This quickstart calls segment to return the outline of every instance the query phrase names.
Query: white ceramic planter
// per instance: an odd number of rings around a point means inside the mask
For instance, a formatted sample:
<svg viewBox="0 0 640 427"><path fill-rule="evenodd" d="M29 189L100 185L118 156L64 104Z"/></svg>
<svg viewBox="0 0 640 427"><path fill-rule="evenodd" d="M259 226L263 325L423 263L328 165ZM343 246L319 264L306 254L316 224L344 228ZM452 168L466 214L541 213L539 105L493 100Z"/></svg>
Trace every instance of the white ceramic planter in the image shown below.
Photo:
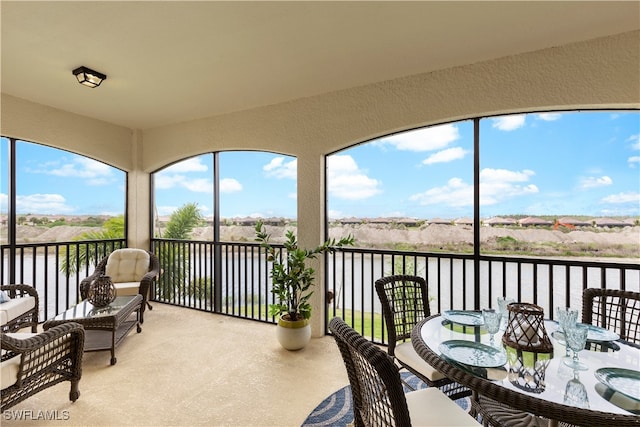
<svg viewBox="0 0 640 427"><path fill-rule="evenodd" d="M296 321L288 321L279 319L276 329L276 336L280 344L287 350L298 350L304 348L309 342L311 338L311 327L307 319Z"/></svg>

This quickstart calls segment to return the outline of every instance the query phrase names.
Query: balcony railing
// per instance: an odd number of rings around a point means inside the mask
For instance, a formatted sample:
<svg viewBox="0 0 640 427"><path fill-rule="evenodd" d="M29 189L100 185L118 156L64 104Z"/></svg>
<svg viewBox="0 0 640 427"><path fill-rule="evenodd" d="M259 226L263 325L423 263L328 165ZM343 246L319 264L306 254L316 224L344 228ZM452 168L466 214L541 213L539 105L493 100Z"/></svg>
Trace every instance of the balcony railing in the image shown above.
<svg viewBox="0 0 640 427"><path fill-rule="evenodd" d="M374 290L374 283L377 278L392 274L416 274L427 278L432 313L441 312L448 309L471 309L496 305L495 300L500 295L541 305L547 316L552 318L554 306L581 307L582 290L588 287L623 289L640 292L640 264L481 255L477 258L468 254L423 253L373 249L345 248L326 257L327 317L341 316L362 334L377 343L386 343L380 304ZM152 245L161 262L162 273L152 291L151 300L179 306L264 322L276 322L268 313L268 305L273 302L269 273L270 266L263 248L254 243L216 243L208 241L184 241L153 239ZM36 287L41 296L41 320L47 319L77 303L79 282L93 271L94 263L68 275L61 272L61 265L75 255L77 263L82 251L107 252L125 245L121 240L16 245L13 282L29 284ZM2 245L0 271L3 284L10 282L9 261L11 255L8 247ZM283 253L285 248L276 245L277 250Z"/></svg>
<svg viewBox="0 0 640 427"><path fill-rule="evenodd" d="M81 258L87 254L93 259L101 260L104 256L112 251L126 246L126 242L123 238L98 241L81 241L46 243L19 244L14 247L15 255L9 245L0 245L0 277L3 284L16 283L32 285L38 290L40 298L40 320L45 320L56 315L77 303L79 283L92 272L95 262L88 265L81 262ZM63 264L82 266L71 274L63 273ZM14 265L10 265L10 259L14 259Z"/></svg>

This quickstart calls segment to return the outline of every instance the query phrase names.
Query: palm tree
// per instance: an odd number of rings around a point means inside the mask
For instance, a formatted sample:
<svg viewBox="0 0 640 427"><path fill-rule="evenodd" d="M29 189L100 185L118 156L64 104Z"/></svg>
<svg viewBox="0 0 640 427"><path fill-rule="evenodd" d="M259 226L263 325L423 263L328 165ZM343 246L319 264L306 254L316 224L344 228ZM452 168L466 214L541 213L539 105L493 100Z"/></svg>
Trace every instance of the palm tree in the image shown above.
<svg viewBox="0 0 640 427"><path fill-rule="evenodd" d="M189 249L187 245L182 244L178 245L162 245L158 255L163 272L158 283L158 297L166 299L171 299L177 290L180 294L184 294L190 288L186 282L187 274L190 268L189 258ZM197 203L188 203L173 212L170 217L163 237L166 239L177 240L190 240L192 232L194 228L203 223L203 218L198 208ZM205 294L203 289L193 289L192 293L197 297ZM205 286L208 281L199 281L198 284Z"/></svg>
<svg viewBox="0 0 640 427"><path fill-rule="evenodd" d="M63 257L60 269L68 276L91 264L96 264L110 253L113 248L109 249L104 245L99 245L83 244L85 245L70 246L68 250L68 256ZM100 241L124 238L124 216L122 215L109 219L102 225L102 230L86 232L74 238L73 241L80 241L93 240Z"/></svg>

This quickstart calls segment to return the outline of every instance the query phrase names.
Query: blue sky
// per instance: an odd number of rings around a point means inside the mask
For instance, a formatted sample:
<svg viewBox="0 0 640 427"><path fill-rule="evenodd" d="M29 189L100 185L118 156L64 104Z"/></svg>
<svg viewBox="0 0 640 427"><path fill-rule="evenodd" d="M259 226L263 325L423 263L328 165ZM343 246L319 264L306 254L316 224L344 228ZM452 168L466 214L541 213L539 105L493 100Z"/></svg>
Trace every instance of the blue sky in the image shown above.
<svg viewBox="0 0 640 427"><path fill-rule="evenodd" d="M640 216L640 112L601 112L572 112L511 115L481 120L481 217L516 214L544 215ZM463 121L395 134L370 141L329 156L328 161L329 210L331 218L388 216L425 218L459 218L473 216L473 121ZM70 153L35 144L19 143L18 148L18 213L82 215L95 214L115 215L124 212L124 173L101 163ZM220 156L221 213L223 217L270 216L296 217L296 159L278 154L257 152L222 152ZM159 215L167 215L185 203L196 202L206 217L213 213L212 155L204 155L174 164L156 175L156 200ZM0 209L7 212L6 143L4 138L0 150Z"/></svg>

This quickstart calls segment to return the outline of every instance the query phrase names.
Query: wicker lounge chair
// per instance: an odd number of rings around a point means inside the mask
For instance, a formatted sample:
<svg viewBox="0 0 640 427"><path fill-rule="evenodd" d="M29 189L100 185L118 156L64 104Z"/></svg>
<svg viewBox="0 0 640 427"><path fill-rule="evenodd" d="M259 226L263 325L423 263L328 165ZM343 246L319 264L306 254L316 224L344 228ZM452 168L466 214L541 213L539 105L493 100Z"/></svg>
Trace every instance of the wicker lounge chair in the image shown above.
<svg viewBox="0 0 640 427"><path fill-rule="evenodd" d="M93 273L82 281L80 285L80 292L82 299L86 299L89 287L92 282L101 275L109 275L116 288L116 295L121 296L141 294L143 298L142 308L140 313L141 319L141 324L144 320L144 313L146 306L151 310L152 308L148 301L149 292L153 282L158 276L160 272L160 267L158 258L155 254L141 249L127 248L123 248L114 251L98 263Z"/></svg>
<svg viewBox="0 0 640 427"><path fill-rule="evenodd" d="M329 327L340 350L347 372L353 396L354 420L355 427L368 426L477 426L478 422L437 388L427 388L405 394L403 388L398 367L386 353L360 335L341 319L336 317L331 320Z"/></svg>
<svg viewBox="0 0 640 427"><path fill-rule="evenodd" d="M375 288L382 305L382 309L388 335L388 353L402 367L413 373L431 387L437 387L453 400L471 395L471 390L447 378L421 358L415 350L410 340L412 330L419 321L431 315L428 300L428 293L426 281L423 277L408 275L394 275L378 279L375 283Z"/></svg>
<svg viewBox="0 0 640 427"><path fill-rule="evenodd" d="M0 304L0 328L2 333L11 332L16 332L25 327L31 327L31 331L35 333L37 331L39 307L39 297L36 289L30 285L20 284L15 284L11 285L4 285L0 286L0 290L6 292L12 300Z"/></svg>
<svg viewBox="0 0 640 427"><path fill-rule="evenodd" d="M1 403L0 412L47 388L64 381L70 381L71 385L69 396L70 401L76 401L80 394L78 386L81 378L84 343L84 329L80 324L70 322L37 334L31 333L2 333L0 338L2 355L1 368Z"/></svg>
<svg viewBox="0 0 640 427"><path fill-rule="evenodd" d="M583 291L582 323L591 324L611 330L619 334L621 339L633 346L640 348L640 293L620 290L595 288L588 288Z"/></svg>

